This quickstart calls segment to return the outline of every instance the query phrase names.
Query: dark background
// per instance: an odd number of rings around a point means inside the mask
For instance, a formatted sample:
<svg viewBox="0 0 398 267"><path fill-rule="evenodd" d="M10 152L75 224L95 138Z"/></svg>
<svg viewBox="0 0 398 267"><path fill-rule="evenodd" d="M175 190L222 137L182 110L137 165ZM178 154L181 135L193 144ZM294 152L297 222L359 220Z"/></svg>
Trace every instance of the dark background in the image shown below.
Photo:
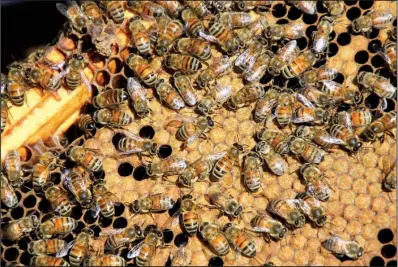
<svg viewBox="0 0 398 267"><path fill-rule="evenodd" d="M53 41L61 29L63 25L67 20L56 8L56 3L65 1L26 1L15 0L9 1L1 0L1 72L6 72L6 66L16 60L20 60L25 58L30 49L37 47L44 46Z"/></svg>

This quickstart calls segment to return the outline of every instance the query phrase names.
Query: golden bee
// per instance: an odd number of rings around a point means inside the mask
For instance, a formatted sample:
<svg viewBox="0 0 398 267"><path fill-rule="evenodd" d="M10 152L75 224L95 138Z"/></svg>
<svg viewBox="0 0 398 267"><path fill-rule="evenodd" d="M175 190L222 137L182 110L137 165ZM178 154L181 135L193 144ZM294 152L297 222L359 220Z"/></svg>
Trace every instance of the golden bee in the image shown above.
<svg viewBox="0 0 398 267"><path fill-rule="evenodd" d="M326 152L315 145L309 142L308 142L301 138L297 137L292 137L289 144L290 150L292 153L303 158L306 162L319 164L319 163L323 161Z"/></svg>
<svg viewBox="0 0 398 267"><path fill-rule="evenodd" d="M69 60L67 64L68 64L68 67L67 72L65 76L65 82L69 89L74 90L83 82L84 82L87 87L91 92L91 86L90 82L85 75L83 71L85 67L85 62L83 56L78 54L74 54Z"/></svg>
<svg viewBox="0 0 398 267"><path fill-rule="evenodd" d="M181 11L183 7L178 1L164 1L156 0L156 3L163 7L167 12L169 16L174 17L172 18L177 18Z"/></svg>
<svg viewBox="0 0 398 267"><path fill-rule="evenodd" d="M368 34L371 30L372 28L379 29L383 29L389 26L392 22L394 18L393 14L390 11L386 10L375 10L373 9L366 13L362 16L358 18L353 20L351 24L352 28L352 29L355 33L359 33L359 32Z"/></svg>
<svg viewBox="0 0 398 267"><path fill-rule="evenodd" d="M215 254L219 256L226 255L229 251L229 243L225 236L221 230L215 223L204 222L200 225L199 230L199 232L203 238L208 244Z"/></svg>
<svg viewBox="0 0 398 267"><path fill-rule="evenodd" d="M92 214L95 219L98 215L100 212L104 217L108 218L112 218L113 217L115 213L115 209L114 205L119 205L120 202L114 194L110 192L108 188L105 185L103 180L98 180L93 184L92 189L94 199L94 203L92 207Z"/></svg>
<svg viewBox="0 0 398 267"><path fill-rule="evenodd" d="M126 266L126 264L125 259L118 255L104 254L105 255L94 256L87 259L86 258L85 265L86 266Z"/></svg>
<svg viewBox="0 0 398 267"><path fill-rule="evenodd" d="M397 62L396 64L397 58L397 46L396 41L392 40L387 40L383 46L383 48L374 44L373 47L376 52L388 63L390 68L393 73L396 73L397 69Z"/></svg>
<svg viewBox="0 0 398 267"><path fill-rule="evenodd" d="M290 2L297 8L301 10L302 11L307 14L312 15L316 14L317 10L316 4L318 3L311 1L288 1Z"/></svg>
<svg viewBox="0 0 398 267"><path fill-rule="evenodd" d="M122 89L109 89L105 91L98 94L98 95L94 96L92 102L94 107L99 108L115 108L119 107L122 103L127 102L128 98L128 94Z"/></svg>
<svg viewBox="0 0 398 267"><path fill-rule="evenodd" d="M175 41L175 51L179 53L186 54L188 54L199 58L204 61L209 60L212 56L210 46L208 42L204 40L197 38L181 38Z"/></svg>
<svg viewBox="0 0 398 267"><path fill-rule="evenodd" d="M308 141L311 141L325 149L328 149L333 143L333 137L328 133L326 129L313 127L304 125L300 125L300 126L296 128L296 130L295 135Z"/></svg>
<svg viewBox="0 0 398 267"><path fill-rule="evenodd" d="M347 104L353 104L357 105L361 103L363 98L363 96L361 92L356 88L344 86L341 84L333 81L325 80L327 81L322 81L322 85L320 91L326 94L331 97L336 101L342 101Z"/></svg>
<svg viewBox="0 0 398 267"><path fill-rule="evenodd" d="M237 251L243 255L247 257L252 258L256 256L256 246L254 242L248 234L242 229L237 225L233 223L228 223L223 227L223 231L225 236L233 248Z"/></svg>
<svg viewBox="0 0 398 267"><path fill-rule="evenodd" d="M138 117L142 118L146 117L150 113L149 102L147 98L146 97L146 93L139 82L134 78L130 77L131 78L128 78L127 86L127 90L129 94L133 104L134 109Z"/></svg>
<svg viewBox="0 0 398 267"><path fill-rule="evenodd" d="M357 82L362 85L368 90L375 93L382 98L393 99L396 97L397 88L392 85L386 78L370 72L360 71L357 77Z"/></svg>
<svg viewBox="0 0 398 267"><path fill-rule="evenodd" d="M98 123L103 125L107 125L113 127L120 127L130 125L133 121L133 119L131 115L125 111L121 110L112 110L104 108L102 109L97 110L93 113L93 117L94 121Z"/></svg>
<svg viewBox="0 0 398 267"><path fill-rule="evenodd" d="M57 71L48 69L40 68L28 68L25 73L25 76L26 74L28 80L33 84L41 86L44 90L48 91L57 96L56 92L60 89L62 80L62 78L66 76L67 72L68 71L63 71L59 73Z"/></svg>
<svg viewBox="0 0 398 267"><path fill-rule="evenodd" d="M202 22L197 16L192 9L188 8L185 9L181 11L181 17L185 24L185 27L190 36L195 37L203 36L204 34L204 27ZM187 50L187 48L184 49Z"/></svg>
<svg viewBox="0 0 398 267"><path fill-rule="evenodd" d="M306 106L308 107L301 107L295 110L291 119L291 122L296 123L310 123L314 125L321 125L326 124L328 123L330 119L330 115L328 111L326 109L314 107L310 107Z"/></svg>
<svg viewBox="0 0 398 267"><path fill-rule="evenodd" d="M126 63L131 70L135 73L135 75L139 77L139 79L143 81L146 85L151 87L155 85L158 81L158 79L157 75L147 60L138 55L132 54L131 54L126 58Z"/></svg>
<svg viewBox="0 0 398 267"><path fill-rule="evenodd" d="M271 51L265 51L264 53L257 57L255 61L250 70L246 71L244 75L244 79L248 82L251 83L255 83L259 81L264 75L267 70L268 67L271 60L274 55Z"/></svg>
<svg viewBox="0 0 398 267"><path fill-rule="evenodd" d="M36 230L36 234L39 238L48 239L54 236L55 235L62 235L67 234L71 232L77 227L78 223L76 220L70 217L54 217L40 224Z"/></svg>
<svg viewBox="0 0 398 267"><path fill-rule="evenodd" d="M306 24L293 22L294 23L285 24L281 25L277 24L270 26L265 30L264 34L266 38L271 40L272 41L277 41L282 39L293 40L299 39L305 36L305 29L306 29L305 25Z"/></svg>
<svg viewBox="0 0 398 267"><path fill-rule="evenodd" d="M256 104L254 112L254 120L259 123L260 122L264 122L268 117L271 113L272 109L276 104L279 97L279 91L273 88L269 88L265 93L263 98L259 99Z"/></svg>
<svg viewBox="0 0 398 267"><path fill-rule="evenodd" d="M99 26L103 26L105 23L103 19L103 13L96 3L93 1L85 1L81 3L81 8L84 13L93 24Z"/></svg>
<svg viewBox="0 0 398 267"><path fill-rule="evenodd" d="M250 84L246 85L239 90L239 91L227 100L227 105L230 109L235 110L236 110L243 107L248 105L253 102L265 96L265 92L264 88L261 84L257 83L253 83L255 84Z"/></svg>
<svg viewBox="0 0 398 267"><path fill-rule="evenodd" d="M335 124L341 124L349 127L353 127L355 128L365 126L371 123L373 117L370 111L366 109L362 108L358 108L351 110L347 111L343 111L336 113L332 119L332 123Z"/></svg>
<svg viewBox="0 0 398 267"><path fill-rule="evenodd" d="M297 57L299 56L300 50L297 45L297 41L296 40L292 40L283 46L284 47L279 48L276 54L271 60L267 69L270 74L276 76L278 76L283 68L287 65L287 63L292 61Z"/></svg>
<svg viewBox="0 0 398 267"><path fill-rule="evenodd" d="M1 171L1 201L5 206L9 208L13 208L17 207L19 201L13 187L10 185L7 179L3 174Z"/></svg>
<svg viewBox="0 0 398 267"><path fill-rule="evenodd" d="M221 12L223 13L219 13L215 16L215 20L222 24L229 29L237 29L249 26L253 21L253 20L250 14L245 12Z"/></svg>
<svg viewBox="0 0 398 267"><path fill-rule="evenodd" d="M305 218L304 214L300 211L299 205L299 201L295 199L289 199L285 200L277 199L272 199L268 204L266 209L271 213L281 218L289 225L296 228L299 228L305 225Z"/></svg>
<svg viewBox="0 0 398 267"><path fill-rule="evenodd" d="M196 234L199 226L199 216L196 210L197 207L194 200L193 201L192 195L185 195L181 197L181 204L179 212L177 213L180 218L181 225L184 231L190 236L192 236Z"/></svg>
<svg viewBox="0 0 398 267"><path fill-rule="evenodd" d="M7 76L7 85L6 87L9 98L12 103L17 106L21 106L25 103L26 99L25 94L25 90L27 90L27 86L25 82L24 81L24 73L22 65L18 63L15 63L11 64L10 69Z"/></svg>
<svg viewBox="0 0 398 267"><path fill-rule="evenodd" d="M211 36L212 36L217 39L217 43L221 46L222 50L228 54L229 55L235 54L238 51L239 43L235 36L235 34L229 29L221 23L217 22L218 21L213 21L208 30Z"/></svg>
<svg viewBox="0 0 398 267"><path fill-rule="evenodd" d="M111 18L116 22L114 23L121 24L124 20L124 9L123 5L124 5L123 1L111 1L113 2L105 1L101 1L100 3L104 6L106 10L109 14Z"/></svg>
<svg viewBox="0 0 398 267"><path fill-rule="evenodd" d="M336 138L342 142L335 142L341 145L345 148L354 153L358 152L362 147L363 144L359 140L358 136L354 133L352 129L343 125L337 124L333 124L335 125L332 125L329 131L332 137Z"/></svg>
<svg viewBox="0 0 398 267"><path fill-rule="evenodd" d="M205 2L201 1L184 1L186 5L190 7L192 10L198 17L202 19L207 15L209 14L209 10L208 10L206 5Z"/></svg>
<svg viewBox="0 0 398 267"><path fill-rule="evenodd" d="M293 91L289 89L279 89L278 105L277 106L275 110L275 117L277 122L279 126L283 128L290 124L293 113L294 112L295 98Z"/></svg>
<svg viewBox="0 0 398 267"><path fill-rule="evenodd" d="M306 71L300 75L299 74L299 79L300 83L302 86L309 85L316 85L321 82L324 81L328 80L329 81L334 79L337 77L338 73L336 69L331 69L324 67L320 67L322 68L311 69Z"/></svg>
<svg viewBox="0 0 398 267"><path fill-rule="evenodd" d="M133 242L143 237L143 233L141 229L138 225L134 225L133 227L130 227L122 229L106 229L102 231L101 231L100 235L106 235L107 237L106 243L105 246L106 249L114 251L119 248L123 246L127 246L128 244Z"/></svg>
<svg viewBox="0 0 398 267"><path fill-rule="evenodd" d="M144 55L148 55L150 52L150 46L151 44L149 35L143 23L143 22L139 16L135 16L129 20L129 27L131 34L131 40L132 44L136 47L140 54Z"/></svg>
<svg viewBox="0 0 398 267"><path fill-rule="evenodd" d="M306 85L298 91L298 94L307 99L312 103L313 103L317 106L323 108L329 108L335 106L339 101L334 100L333 98L326 94L320 91L313 85Z"/></svg>
<svg viewBox="0 0 398 267"><path fill-rule="evenodd" d="M259 189L261 185L263 172L262 165L263 162L261 157L256 153L252 153L254 152L248 154L245 158L242 170L243 180L246 187L250 192L257 192Z"/></svg>
<svg viewBox="0 0 398 267"><path fill-rule="evenodd" d="M239 55L236 59L234 64L236 69L240 72L244 73L252 68L255 62L257 57L261 54L262 54L263 48L263 43L259 40L254 40L244 52Z"/></svg>
<svg viewBox="0 0 398 267"><path fill-rule="evenodd" d="M217 78L218 78L225 74L229 70L230 70L232 66L231 62L227 56L223 56L223 57L215 59L213 62L213 64L199 74L196 80L197 85L201 88L204 88L209 86L210 82L211 82Z"/></svg>
<svg viewBox="0 0 398 267"><path fill-rule="evenodd" d="M78 127L80 131L81 131L84 133L89 136L91 135L92 137L92 133L96 128L95 122L90 114L83 114L78 118L77 125Z"/></svg>
<svg viewBox="0 0 398 267"><path fill-rule="evenodd" d="M49 239L45 240L41 239L43 240L32 241L28 244L27 249L28 253L32 254L33 255L44 255L55 254L62 250L67 244L64 240L60 239Z"/></svg>
<svg viewBox="0 0 398 267"><path fill-rule="evenodd" d="M39 218L35 215L32 214L15 221L10 221L6 227L4 229L3 234L5 238L5 239L13 241L20 239L23 236L34 230L39 226L40 222Z"/></svg>
<svg viewBox="0 0 398 267"><path fill-rule="evenodd" d="M214 122L210 116L197 118L185 116L179 116L173 121L177 124L182 124L178 129L176 134L176 138L181 141L184 141L186 145L190 145L198 138L203 135L210 130L211 130L214 125Z"/></svg>
<svg viewBox="0 0 398 267"><path fill-rule="evenodd" d="M176 54L171 54L166 57L165 62L165 66L176 71L179 71L183 73L194 73L200 70L203 66L200 60L194 57L188 55Z"/></svg>
<svg viewBox="0 0 398 267"><path fill-rule="evenodd" d="M323 6L328 9L328 11L331 16L340 17L345 11L345 6L343 1L326 1L322 2Z"/></svg>
<svg viewBox="0 0 398 267"><path fill-rule="evenodd" d="M356 241L347 241L337 236L331 236L333 237L327 239L322 242L322 246L334 254L339 258L344 258L342 257L346 256L354 260L356 260L361 257L364 253L364 250L362 246Z"/></svg>
<svg viewBox="0 0 398 267"><path fill-rule="evenodd" d="M259 17L259 18L255 20L247 27L235 30L236 37L238 40L240 48L241 47L246 47L246 45L250 44L251 41L257 38L260 38L269 26L269 25L265 17Z"/></svg>
<svg viewBox="0 0 398 267"><path fill-rule="evenodd" d="M80 146L72 146L66 151L66 156L70 158L71 160L76 162L83 167L88 170L95 172L101 171L103 168L103 159L92 151L84 148Z"/></svg>
<svg viewBox="0 0 398 267"><path fill-rule="evenodd" d="M219 108L226 102L231 95L232 91L232 87L229 83L228 85L219 85L213 86L210 90L210 94L202 98L197 105L195 109L196 112L202 115L207 115L212 114L214 113L214 109Z"/></svg>
<svg viewBox="0 0 398 267"><path fill-rule="evenodd" d="M46 256L42 255L40 256L35 256L31 258L30 263L31 266L70 266L70 264L65 260L64 259L51 256Z"/></svg>
<svg viewBox="0 0 398 267"><path fill-rule="evenodd" d="M184 26L182 24L179 20L162 20L164 21L158 23L165 23L165 25L160 25L163 29L160 33L159 38L158 36L157 43L155 49L157 53L161 56L168 53L169 52L169 48L173 42L183 34L183 30Z"/></svg>
<svg viewBox="0 0 398 267"><path fill-rule="evenodd" d="M55 212L62 216L68 216L71 214L72 210L72 204L69 199L66 192L60 189L58 186L49 184L48 188L44 188L45 196L46 198L50 203Z"/></svg>
<svg viewBox="0 0 398 267"><path fill-rule="evenodd" d="M261 141L256 144L255 149L255 150L259 155L266 163L271 172L279 176L283 175L287 170L288 166L286 161L277 153L265 142Z"/></svg>
<svg viewBox="0 0 398 267"><path fill-rule="evenodd" d="M313 222L316 226L321 227L325 225L327 217L326 216L324 208L314 196L307 192L303 192L296 195L296 199L302 200L300 207L301 211L309 218L309 220Z"/></svg>
<svg viewBox="0 0 398 267"><path fill-rule="evenodd" d="M298 76L302 73L310 68L316 63L317 59L317 55L315 54L311 51L307 50L298 55L297 57L287 64L282 67L281 72L283 77L287 79L291 79Z"/></svg>
<svg viewBox="0 0 398 267"><path fill-rule="evenodd" d="M163 233L158 229L150 231L145 237L144 240L135 246L128 252L127 257L128 259L135 258L135 262L137 266L151 266L152 259L153 259L156 253L157 248L159 244L163 245Z"/></svg>
<svg viewBox="0 0 398 267"><path fill-rule="evenodd" d="M212 207L217 208L220 212L220 214L224 214L233 219L233 218L237 218L241 216L243 211L243 207L239 204L239 202L230 195L227 194L223 192L219 192L220 188L216 187L214 188L210 188L208 194L209 197L213 206L209 206Z"/></svg>
<svg viewBox="0 0 398 267"><path fill-rule="evenodd" d="M388 135L393 136L393 134L389 131L396 127L396 118L397 116L396 111L391 111L387 113L386 113L381 117L375 120L366 127L360 135L366 141L373 141L377 139L379 139L383 140L385 134L390 134Z"/></svg>
<svg viewBox="0 0 398 267"><path fill-rule="evenodd" d="M142 138L138 135L126 131L122 131L122 133L127 136L122 138L118 141L118 143L116 147L122 154L126 154L139 153L144 154L149 153L149 155L156 155L158 152L158 147L156 143L147 139Z"/></svg>
<svg viewBox="0 0 398 267"><path fill-rule="evenodd" d="M74 29L79 32L82 33L84 28L86 27L87 19L87 18L76 1L70 1L69 5L67 7L65 4L61 3L56 3L56 7L59 12L67 18L68 18L70 24L73 28Z"/></svg>
<svg viewBox="0 0 398 267"><path fill-rule="evenodd" d="M317 26L317 31L314 31L312 37L312 46L311 51L316 55L324 53L325 50L328 50L329 42L329 37L333 30L333 25L335 24L334 20L330 17L326 16L324 16L320 21Z"/></svg>
<svg viewBox="0 0 398 267"><path fill-rule="evenodd" d="M287 229L282 223L277 220L274 219L267 215L257 215L251 220L251 224L253 231L259 233L263 233L265 240L269 243L270 239L279 240L283 239L286 235L287 233Z"/></svg>
<svg viewBox="0 0 398 267"><path fill-rule="evenodd" d="M58 162L57 158L52 152L48 151L48 152L43 153L38 163L35 164L32 171L32 180L33 186L36 191L42 189L47 182L48 179L52 171L61 166Z"/></svg>
<svg viewBox="0 0 398 267"><path fill-rule="evenodd" d="M289 136L284 133L280 131L268 129L267 128L263 128L257 133L257 137L259 140L267 142L275 152L281 155L283 155L289 153L289 140L290 142Z"/></svg>
<svg viewBox="0 0 398 267"><path fill-rule="evenodd" d="M239 158L239 154L243 152L243 148L240 144L236 143L234 143L232 147L227 151L224 151L220 157L216 162L212 170L211 175L212 178L217 181L220 181L226 174L231 172L234 165L235 165Z"/></svg>
<svg viewBox="0 0 398 267"><path fill-rule="evenodd" d="M236 2L236 6L239 10L246 11L255 10L257 13L262 14L269 10L272 4L272 2L267 0L261 0L259 1L238 1Z"/></svg>
<svg viewBox="0 0 398 267"><path fill-rule="evenodd" d="M160 79L158 84L156 86L156 91L161 101L166 103L168 107L174 110L179 110L185 107L185 105L184 101L180 95L178 93L172 86L172 85L167 82L163 79Z"/></svg>
<svg viewBox="0 0 398 267"><path fill-rule="evenodd" d="M173 76L174 84L176 89L183 99L188 106L194 106L196 105L198 100L193 87L190 77L179 72L175 72Z"/></svg>
<svg viewBox="0 0 398 267"><path fill-rule="evenodd" d="M74 195L78 203L84 208L88 208L91 204L93 197L91 192L87 184L86 179L86 178L76 171L72 171L68 174L67 174L64 180L64 184L67 189Z"/></svg>
<svg viewBox="0 0 398 267"><path fill-rule="evenodd" d="M166 15L166 11L165 11L164 7L161 6L153 2L149 1L127 1L127 7L139 15L144 18L153 18L158 19Z"/></svg>
<svg viewBox="0 0 398 267"><path fill-rule="evenodd" d="M317 199L321 201L327 201L330 197L330 191L331 191L323 173L321 171L315 164L305 163L300 168L300 172L303 180L306 185L306 190L311 194Z"/></svg>
<svg viewBox="0 0 398 267"><path fill-rule="evenodd" d="M22 177L23 173L21 163L21 159L20 155L18 151L14 149L11 149L6 155L4 159L3 165L4 169L5 172L9 182L13 187L21 187L24 182L23 178Z"/></svg>
<svg viewBox="0 0 398 267"><path fill-rule="evenodd" d="M188 163L183 158L173 157L169 157L169 158L155 162L148 163L146 167L146 173L151 177L167 176L178 175L182 174L183 171L188 167Z"/></svg>

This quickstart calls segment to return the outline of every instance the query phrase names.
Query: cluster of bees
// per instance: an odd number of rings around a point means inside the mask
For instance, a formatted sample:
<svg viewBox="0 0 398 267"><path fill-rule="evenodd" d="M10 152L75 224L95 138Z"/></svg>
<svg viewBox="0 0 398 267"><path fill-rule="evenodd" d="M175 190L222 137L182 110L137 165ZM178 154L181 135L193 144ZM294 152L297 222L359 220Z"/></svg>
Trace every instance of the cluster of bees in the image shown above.
<svg viewBox="0 0 398 267"><path fill-rule="evenodd" d="M103 170L103 157L94 151L83 147L82 141L91 137L99 124L123 135L114 146L121 155L137 154L156 157L160 151L157 143L124 129L135 120L133 113L123 111L120 106L129 101L138 120L152 115L145 89L153 87L161 104L177 112L186 107L191 108L197 113L197 118L179 115L167 125L176 129L176 137L186 147L211 130L215 124L214 117L218 109L225 108L234 111L254 103L253 120L266 126L256 133L257 144L250 150L237 142L227 151L202 157L191 164L183 158L172 156L145 165L146 174L152 179L177 175L176 186L189 189L197 182L219 183L236 165L240 165L244 186L248 192L254 193L260 190L265 165L276 177L287 173L288 165L285 159L289 153L303 162L299 172L307 191L299 193L294 199L271 199L264 210L253 217L249 230L234 222L246 211L236 199L211 186L207 194L212 205L197 204L192 194L182 194L177 201L164 194L152 194L129 203L132 213L139 214L169 211L179 202L180 208L169 220L180 221L183 231L190 236L198 234L203 242L218 256L226 255L231 247L238 253L251 258L256 257L256 247L249 231L263 235L266 241L283 239L289 232L301 227L308 221L319 227L326 226L327 216L321 202L328 201L331 191L327 178L317 166L332 147L337 145L354 156L364 149L363 143L383 139L396 125L396 111L389 111L376 119L367 108L360 107L364 93L373 92L385 101L396 97L396 88L386 78L363 70L356 75L361 90L332 81L338 76L337 70L324 67L314 68L315 63L328 58L329 38L334 26L345 13L345 7L342 1L323 2L329 13L321 18L311 38L311 47L301 52L296 41L305 35L306 26L300 23L278 24L270 25L263 15L272 9L272 1L157 1L153 2L145 1L84 1L80 5L75 2L57 5L58 10L68 18L69 24L65 31L78 35L88 33L98 53L108 57L117 41L114 33L117 26L125 26L130 33L131 49L126 53L121 53L125 66L133 71L135 77L128 77L126 88L103 90L92 98L91 102L96 110L91 114L82 114L76 125L84 135L69 144L66 138L55 139L53 147L42 154L32 168L26 169L17 150L9 151L2 165L1 180L1 201L7 208L15 208L19 203L13 188L23 186L26 181L21 175L27 171L35 191L42 194L51 204L55 216L42 223L35 214L8 223L4 230L4 238L16 240L33 231L40 240L30 242L27 249L33 256L31 266L64 266L85 264L91 266L123 266L127 264L123 257L102 252L91 253L89 248L94 239L94 232L88 228L82 230L72 242L68 243L59 238L77 228L77 221L70 216L74 203L91 211L93 217L102 216L111 219L115 214L115 206L121 203L107 188L103 179L96 179L92 173ZM87 64L85 53L73 53L64 63L55 65L45 60L46 48L34 53L24 61L11 64L8 75L1 75L1 131L8 121L8 102L21 107L26 102L25 91L34 86L53 93L55 97L62 83L72 91L83 83L91 90L91 84L83 72ZM135 243L126 256L140 266L148 266L159 247L164 247L162 228L154 228L144 232L138 224L124 229L105 230L100 233L107 236L105 250L112 252ZM392 73L396 73L396 29L392 29L393 15L388 11L373 10L352 21L350 26L354 32L368 34L374 29L392 28L390 36L382 47L375 45L374 50L387 61ZM359 243L332 236L322 242L323 246L339 257L360 258L365 250ZM197 209L217 208L232 221L221 227L213 222L202 222ZM259 81L264 75L281 76L286 82L298 77L300 88L289 88L271 83L264 87ZM245 83L241 89L233 94L231 84L218 84L216 80L232 72L238 73ZM293 6L308 14L317 14L316 1L290 1ZM182 249L172 256L172 265L189 265L192 255ZM173 74L170 81L160 72L154 70L150 63L154 57L161 57L165 69ZM390 191L395 190L396 178L393 170L383 181L384 188ZM62 186L49 182L50 173L57 168L62 169ZM288 127L296 129L290 134L266 127L272 120L282 129ZM73 170L63 168L64 159L77 163ZM222 51L223 56L206 63L213 57L212 48ZM208 93L200 100L196 93L200 89L205 89ZM348 110L336 111L341 103L350 106ZM135 14L130 18L125 18L125 9ZM280 47L275 53L270 50L271 45ZM150 28L145 27L147 21L154 22ZM69 261L63 259L69 252ZM75 197L73 203L68 195Z"/></svg>

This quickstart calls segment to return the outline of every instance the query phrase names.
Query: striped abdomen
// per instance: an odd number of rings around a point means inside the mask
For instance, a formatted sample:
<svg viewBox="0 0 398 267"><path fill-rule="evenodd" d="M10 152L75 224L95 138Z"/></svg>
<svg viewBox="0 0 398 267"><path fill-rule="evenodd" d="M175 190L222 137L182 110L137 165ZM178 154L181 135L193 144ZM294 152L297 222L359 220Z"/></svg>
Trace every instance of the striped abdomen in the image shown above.
<svg viewBox="0 0 398 267"><path fill-rule="evenodd" d="M278 105L275 111L276 117L278 124L282 127L286 127L290 122L293 111L291 106L284 106Z"/></svg>
<svg viewBox="0 0 398 267"><path fill-rule="evenodd" d="M96 200L100 208L100 210L103 216L107 218L112 217L114 216L115 212L115 210L113 202L106 196L98 196L97 195Z"/></svg>
<svg viewBox="0 0 398 267"><path fill-rule="evenodd" d="M256 254L256 250L255 243L250 239L242 232L233 240L233 243L235 247L241 253L245 256L250 257L254 257Z"/></svg>
<svg viewBox="0 0 398 267"><path fill-rule="evenodd" d="M70 232L76 228L78 223L77 222L76 220L70 217L56 217L51 219L51 223L53 224L54 228L54 233L59 234L69 233Z"/></svg>
<svg viewBox="0 0 398 267"><path fill-rule="evenodd" d="M87 249L88 245L87 242L83 241L77 241L73 246L70 251L69 256L69 260L70 264L75 266L79 266L84 259L87 255Z"/></svg>
<svg viewBox="0 0 398 267"><path fill-rule="evenodd" d="M182 224L184 229L187 233L187 234L191 236L195 235L198 229L198 216L196 212L192 211L186 211L181 214Z"/></svg>
<svg viewBox="0 0 398 267"><path fill-rule="evenodd" d="M97 157L93 154L92 153L87 151L82 161L81 162L82 165L88 169L95 172L102 170L103 166L102 160L98 157Z"/></svg>
<svg viewBox="0 0 398 267"><path fill-rule="evenodd" d="M233 165L235 160L231 155L227 154L222 158L217 161L213 168L212 173L212 177L216 179L216 180L220 180L224 177L226 173L228 173L232 171Z"/></svg>
<svg viewBox="0 0 398 267"><path fill-rule="evenodd" d="M196 133L197 129L196 125L193 123L186 123L178 129L176 136L178 140L184 141L186 140Z"/></svg>
<svg viewBox="0 0 398 267"><path fill-rule="evenodd" d="M150 245L144 242L144 243L142 246L138 256L136 258L136 262L137 266L150 266L150 263L152 259L155 249Z"/></svg>
<svg viewBox="0 0 398 267"><path fill-rule="evenodd" d="M122 3L117 1L118 2L109 2L108 5L108 10L110 14L113 19L117 24L121 24L123 22L124 18L124 10L123 5Z"/></svg>
<svg viewBox="0 0 398 267"><path fill-rule="evenodd" d="M81 74L80 72L71 70L65 77L66 84L70 90L75 90L80 84L82 79Z"/></svg>
<svg viewBox="0 0 398 267"><path fill-rule="evenodd" d="M229 245L228 241L224 235L220 233L213 238L215 239L210 240L209 243L210 246L214 251L217 255L221 256L227 254L229 251Z"/></svg>
<svg viewBox="0 0 398 267"><path fill-rule="evenodd" d="M23 106L23 105L25 101L25 90L22 84L18 82L11 81L9 80L7 84L7 86L8 94L12 103L17 106Z"/></svg>

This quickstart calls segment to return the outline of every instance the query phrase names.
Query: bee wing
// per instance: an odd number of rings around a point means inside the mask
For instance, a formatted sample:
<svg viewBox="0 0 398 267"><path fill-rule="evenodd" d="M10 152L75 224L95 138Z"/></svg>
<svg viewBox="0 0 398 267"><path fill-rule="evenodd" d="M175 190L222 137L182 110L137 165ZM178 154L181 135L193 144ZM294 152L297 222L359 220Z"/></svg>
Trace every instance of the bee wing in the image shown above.
<svg viewBox="0 0 398 267"><path fill-rule="evenodd" d="M131 96L136 96L137 96L143 100L146 100L146 95L143 89L141 84L134 78L130 77L131 78L128 78L127 86L127 90ZM135 97L131 97L133 98Z"/></svg>
<svg viewBox="0 0 398 267"><path fill-rule="evenodd" d="M178 114L174 116L174 120L180 121L188 123L193 123L197 122L197 118L195 117L184 115Z"/></svg>
<svg viewBox="0 0 398 267"><path fill-rule="evenodd" d="M139 254L142 246L144 242L144 240L143 240L136 245L128 252L127 257L129 259L131 259L137 257Z"/></svg>
<svg viewBox="0 0 398 267"><path fill-rule="evenodd" d="M71 183L71 180L69 176L67 174L64 179L64 183L63 183L66 188L73 194L75 194L75 191Z"/></svg>
<svg viewBox="0 0 398 267"><path fill-rule="evenodd" d="M227 151L223 151L225 152L221 152L216 154L212 154L205 157L206 160L210 160L214 161L219 159L223 157L223 156L227 154Z"/></svg>
<svg viewBox="0 0 398 267"><path fill-rule="evenodd" d="M98 234L101 236L108 236L117 234L122 232L126 229L123 228L119 228L121 229L102 229L100 233Z"/></svg>
<svg viewBox="0 0 398 267"><path fill-rule="evenodd" d="M202 132L201 130L197 130L193 135L186 140L186 141L188 145L192 144L201 134Z"/></svg>
<svg viewBox="0 0 398 267"><path fill-rule="evenodd" d="M321 136L320 139L330 144L334 144L343 145L346 143L344 141L338 138L337 138L330 136Z"/></svg>
<svg viewBox="0 0 398 267"><path fill-rule="evenodd" d="M296 56L297 58L297 42L298 41L295 40L291 41L277 51L277 54L282 56L283 59L287 61L292 61Z"/></svg>
<svg viewBox="0 0 398 267"><path fill-rule="evenodd" d="M67 11L68 7L65 4L61 3L56 3L56 7L59 12L66 17L69 18L68 13L67 15Z"/></svg>
<svg viewBox="0 0 398 267"><path fill-rule="evenodd" d="M382 98L381 110L384 111L385 111L388 106L388 102L387 102L386 98Z"/></svg>
<svg viewBox="0 0 398 267"><path fill-rule="evenodd" d="M90 81L88 79L84 73L83 69L80 73L83 81L87 87L90 93L92 92L92 89Z"/></svg>
<svg viewBox="0 0 398 267"><path fill-rule="evenodd" d="M55 76L53 80L53 84L55 84L64 77L65 77L67 73L68 73L70 69L68 68L62 71L56 76Z"/></svg>
<svg viewBox="0 0 398 267"><path fill-rule="evenodd" d="M348 129L348 130L352 132L353 130L351 118L348 112L345 112L345 125Z"/></svg>
<svg viewBox="0 0 398 267"><path fill-rule="evenodd" d="M270 231L270 229L265 227L259 227L255 226L257 227L252 227L253 231L258 232L262 232L269 233Z"/></svg>
<svg viewBox="0 0 398 267"><path fill-rule="evenodd" d="M338 83L337 83L333 81L325 80L327 81L322 81L323 84L328 90L325 91L329 91L333 92L336 91L338 87Z"/></svg>
<svg viewBox="0 0 398 267"><path fill-rule="evenodd" d="M212 43L220 44L217 38L212 35L207 34L201 31L199 32L199 36L208 41Z"/></svg>
<svg viewBox="0 0 398 267"><path fill-rule="evenodd" d="M332 69L327 68L323 69L323 71L325 75L326 76L331 77L333 80L336 76L337 78L338 71L336 69Z"/></svg>
<svg viewBox="0 0 398 267"><path fill-rule="evenodd" d="M379 45L377 44L373 44L373 48L377 54L381 56L386 62L391 63L391 61L386 54L384 49Z"/></svg>
<svg viewBox="0 0 398 267"><path fill-rule="evenodd" d="M309 107L313 108L315 107L311 101L303 95L299 93L297 93L296 96L297 100L298 100L306 106Z"/></svg>
<svg viewBox="0 0 398 267"><path fill-rule="evenodd" d="M93 206L91 208L91 214L93 218L97 218L99 214L100 210L99 204L95 201Z"/></svg>
<svg viewBox="0 0 398 267"><path fill-rule="evenodd" d="M212 90L212 96L218 104L222 105L231 95L232 91L232 87L229 83L228 85L220 86L216 87L215 90Z"/></svg>
<svg viewBox="0 0 398 267"><path fill-rule="evenodd" d="M55 257L62 257L66 256L68 252L76 242L76 240L72 240L72 241L68 243L65 247L55 254Z"/></svg>
<svg viewBox="0 0 398 267"><path fill-rule="evenodd" d="M243 53L238 56L235 61L235 66L238 66L244 64L249 55L250 51L250 49L246 49Z"/></svg>

